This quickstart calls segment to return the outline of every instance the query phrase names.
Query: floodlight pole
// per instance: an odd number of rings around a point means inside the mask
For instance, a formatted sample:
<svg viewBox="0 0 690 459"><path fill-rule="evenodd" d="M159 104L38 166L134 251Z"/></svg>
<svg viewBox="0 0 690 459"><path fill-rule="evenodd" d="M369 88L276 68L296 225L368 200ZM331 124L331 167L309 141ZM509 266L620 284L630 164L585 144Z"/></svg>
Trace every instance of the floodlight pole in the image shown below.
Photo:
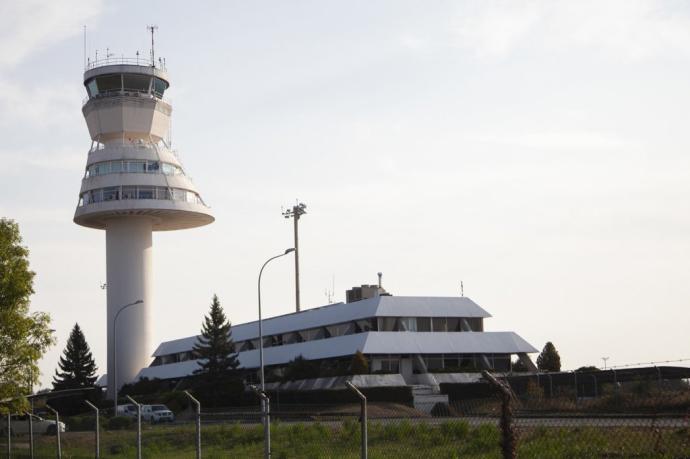
<svg viewBox="0 0 690 459"><path fill-rule="evenodd" d="M306 214L306 205L303 203L298 203L290 209L283 212L283 215L286 219L293 218L294 228L294 238L295 260L295 288L296 308L296 312L300 312L300 292L299 269L299 250L298 223L301 215Z"/></svg>

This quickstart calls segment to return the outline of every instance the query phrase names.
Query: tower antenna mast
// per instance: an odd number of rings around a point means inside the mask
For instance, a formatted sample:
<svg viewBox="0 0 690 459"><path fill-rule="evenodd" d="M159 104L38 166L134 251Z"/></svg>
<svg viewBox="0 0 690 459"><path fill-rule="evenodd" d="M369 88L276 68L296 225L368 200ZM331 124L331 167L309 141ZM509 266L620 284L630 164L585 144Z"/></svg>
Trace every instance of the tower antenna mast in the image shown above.
<svg viewBox="0 0 690 459"><path fill-rule="evenodd" d="M154 32L158 29L158 25L150 25L146 28L150 31L151 35L151 66L155 67L155 63Z"/></svg>
<svg viewBox="0 0 690 459"><path fill-rule="evenodd" d="M299 271L299 255L298 232L298 223L301 215L306 214L306 204L298 202L293 207L282 212L282 214L286 219L293 218L294 220L294 244L295 252L294 250L295 258L295 288L296 308L296 312L300 312L300 294Z"/></svg>

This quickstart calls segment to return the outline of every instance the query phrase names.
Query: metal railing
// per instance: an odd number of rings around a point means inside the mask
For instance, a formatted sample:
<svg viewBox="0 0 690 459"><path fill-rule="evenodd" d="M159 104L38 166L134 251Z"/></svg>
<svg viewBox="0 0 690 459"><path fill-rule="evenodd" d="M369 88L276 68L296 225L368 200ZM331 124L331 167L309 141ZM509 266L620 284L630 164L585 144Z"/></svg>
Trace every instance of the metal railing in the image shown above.
<svg viewBox="0 0 690 459"><path fill-rule="evenodd" d="M139 56L132 58L121 56L118 57L114 56L109 56L104 58L88 59L85 68L87 70L109 65L132 65L153 67L162 70L166 71L166 63L164 58L159 58L157 62L150 59Z"/></svg>

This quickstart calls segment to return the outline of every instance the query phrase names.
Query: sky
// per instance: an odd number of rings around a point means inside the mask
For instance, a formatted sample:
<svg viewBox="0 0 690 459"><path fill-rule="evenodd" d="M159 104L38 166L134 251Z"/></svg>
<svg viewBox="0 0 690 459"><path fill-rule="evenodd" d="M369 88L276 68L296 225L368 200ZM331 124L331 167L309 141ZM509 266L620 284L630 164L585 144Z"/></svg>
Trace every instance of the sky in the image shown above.
<svg viewBox="0 0 690 459"><path fill-rule="evenodd" d="M42 386L48 386L73 324L80 323L100 369L105 372L105 233L72 223L90 142L82 115L84 48L83 25L87 26L87 54L129 56L150 51L146 25L156 23L156 55L165 57L171 81L173 144L217 221L199 229L154 234L154 343L197 334L215 292L233 324L256 320L256 278L264 260L292 246L292 222L281 217L281 209L302 201L309 212L300 220L301 280L303 309L343 300L346 288L376 281L381 270L385 289L398 296L458 296L463 281L465 294L494 315L485 321L485 330L513 330L539 349L551 340L560 353L565 370L587 365L614 365L690 358L687 325L690 321L690 159L687 121L690 117L690 7L686 2L637 0L603 1L210 1L192 6L182 1L10 0L0 5L0 214L18 221L36 276L32 310L50 312L58 343L41 360ZM293 262L287 256L270 264L263 276L263 306L267 317L294 311Z"/></svg>

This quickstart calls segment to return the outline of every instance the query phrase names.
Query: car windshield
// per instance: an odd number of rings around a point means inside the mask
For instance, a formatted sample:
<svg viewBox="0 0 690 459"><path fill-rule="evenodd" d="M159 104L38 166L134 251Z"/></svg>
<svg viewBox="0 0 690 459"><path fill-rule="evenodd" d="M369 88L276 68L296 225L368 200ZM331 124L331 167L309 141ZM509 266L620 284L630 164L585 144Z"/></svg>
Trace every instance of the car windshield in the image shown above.
<svg viewBox="0 0 690 459"><path fill-rule="evenodd" d="M153 405L152 407L153 411L166 411L169 409L164 405Z"/></svg>

